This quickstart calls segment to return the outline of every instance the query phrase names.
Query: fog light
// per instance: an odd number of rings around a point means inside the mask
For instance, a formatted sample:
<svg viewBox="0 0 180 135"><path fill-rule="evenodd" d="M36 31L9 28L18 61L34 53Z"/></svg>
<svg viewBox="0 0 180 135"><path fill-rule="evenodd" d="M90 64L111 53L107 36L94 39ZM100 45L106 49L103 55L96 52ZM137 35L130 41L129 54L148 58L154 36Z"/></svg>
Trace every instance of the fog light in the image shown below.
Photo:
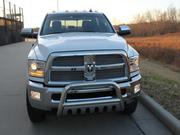
<svg viewBox="0 0 180 135"><path fill-rule="evenodd" d="M31 91L31 98L35 100L40 100L40 93L39 92Z"/></svg>
<svg viewBox="0 0 180 135"><path fill-rule="evenodd" d="M140 91L140 84L138 84L134 86L134 93L136 93Z"/></svg>

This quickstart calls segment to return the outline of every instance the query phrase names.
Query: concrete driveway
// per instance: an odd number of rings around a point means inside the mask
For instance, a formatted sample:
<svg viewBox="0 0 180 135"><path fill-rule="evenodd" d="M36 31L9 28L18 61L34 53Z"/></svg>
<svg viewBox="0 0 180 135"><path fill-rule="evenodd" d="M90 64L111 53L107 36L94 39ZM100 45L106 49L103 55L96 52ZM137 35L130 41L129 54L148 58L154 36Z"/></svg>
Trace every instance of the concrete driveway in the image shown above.
<svg viewBox="0 0 180 135"><path fill-rule="evenodd" d="M139 104L136 112L132 116L124 115L117 113L100 114L77 116L66 116L59 119L54 116L48 116L45 122L33 125L28 118L26 109L25 94L25 82L26 60L28 52L32 44L23 42L21 43L13 44L5 46L0 46L0 135L49 135L53 134L54 135L58 134L63 135L126 135L171 135L171 132L155 117L141 104Z"/></svg>

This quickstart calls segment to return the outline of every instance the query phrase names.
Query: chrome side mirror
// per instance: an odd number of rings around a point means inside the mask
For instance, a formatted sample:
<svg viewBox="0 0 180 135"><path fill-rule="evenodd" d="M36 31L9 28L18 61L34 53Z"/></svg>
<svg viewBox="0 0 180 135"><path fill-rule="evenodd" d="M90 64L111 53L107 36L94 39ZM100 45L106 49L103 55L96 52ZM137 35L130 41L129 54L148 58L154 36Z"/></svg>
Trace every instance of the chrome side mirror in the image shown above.
<svg viewBox="0 0 180 135"><path fill-rule="evenodd" d="M119 31L117 31L118 35L122 35L120 36L124 35L128 35L131 34L131 30L129 26L123 25L119 27Z"/></svg>
<svg viewBox="0 0 180 135"><path fill-rule="evenodd" d="M38 32L34 32L33 28L24 28L20 31L22 32L20 33L22 37L27 38L37 38Z"/></svg>

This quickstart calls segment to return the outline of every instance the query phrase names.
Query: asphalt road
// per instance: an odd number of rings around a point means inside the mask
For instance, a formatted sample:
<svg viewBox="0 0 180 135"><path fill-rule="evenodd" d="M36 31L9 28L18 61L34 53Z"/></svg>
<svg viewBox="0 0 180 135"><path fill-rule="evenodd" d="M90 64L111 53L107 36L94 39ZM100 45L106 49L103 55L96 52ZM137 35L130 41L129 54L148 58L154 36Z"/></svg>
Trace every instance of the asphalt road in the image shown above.
<svg viewBox="0 0 180 135"><path fill-rule="evenodd" d="M31 46L30 43L18 43L0 47L0 135L49 135L53 134L54 135L58 134L63 135L171 135L171 132L155 117L141 104L139 104L136 112L132 116L124 115L117 113L100 114L77 116L66 116L59 119L55 116L48 116L46 121L42 123L33 125L28 118L26 109L25 94L25 82L26 60L28 52Z"/></svg>

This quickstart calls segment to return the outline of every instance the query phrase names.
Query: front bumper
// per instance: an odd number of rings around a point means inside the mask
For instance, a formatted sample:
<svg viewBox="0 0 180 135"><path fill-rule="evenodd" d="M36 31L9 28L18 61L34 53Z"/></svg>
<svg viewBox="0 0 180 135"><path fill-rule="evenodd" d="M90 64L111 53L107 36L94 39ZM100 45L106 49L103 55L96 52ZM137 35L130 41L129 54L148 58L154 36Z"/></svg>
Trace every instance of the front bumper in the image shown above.
<svg viewBox="0 0 180 135"><path fill-rule="evenodd" d="M57 115L61 115L69 113L71 110L71 113L82 112L80 113L90 112L94 112L99 111L97 112L112 110L114 109L119 110L124 110L124 107L125 103L129 103L133 99L139 94L139 92L135 93L134 92L134 86L139 83L139 82L141 78L140 74L136 76L131 78L131 81L120 83L118 83L110 81L90 81L82 83L71 84L66 86L67 87L49 87L45 86L41 83L34 82L30 81L28 81L27 87L27 91L30 104L35 108L47 111L51 111L53 109L57 109ZM104 86L105 87L111 87L115 90L116 96L116 97L93 98L91 99L70 101L66 100L67 95L70 91L76 93L80 92L79 88L86 87L97 87L95 86L100 87ZM40 94L40 100L35 100L31 98L31 91L39 92ZM60 98L61 99L57 101L52 99L52 95L57 93L61 94ZM121 89L125 89L127 90L126 94L121 95ZM97 90L101 91L101 88Z"/></svg>

